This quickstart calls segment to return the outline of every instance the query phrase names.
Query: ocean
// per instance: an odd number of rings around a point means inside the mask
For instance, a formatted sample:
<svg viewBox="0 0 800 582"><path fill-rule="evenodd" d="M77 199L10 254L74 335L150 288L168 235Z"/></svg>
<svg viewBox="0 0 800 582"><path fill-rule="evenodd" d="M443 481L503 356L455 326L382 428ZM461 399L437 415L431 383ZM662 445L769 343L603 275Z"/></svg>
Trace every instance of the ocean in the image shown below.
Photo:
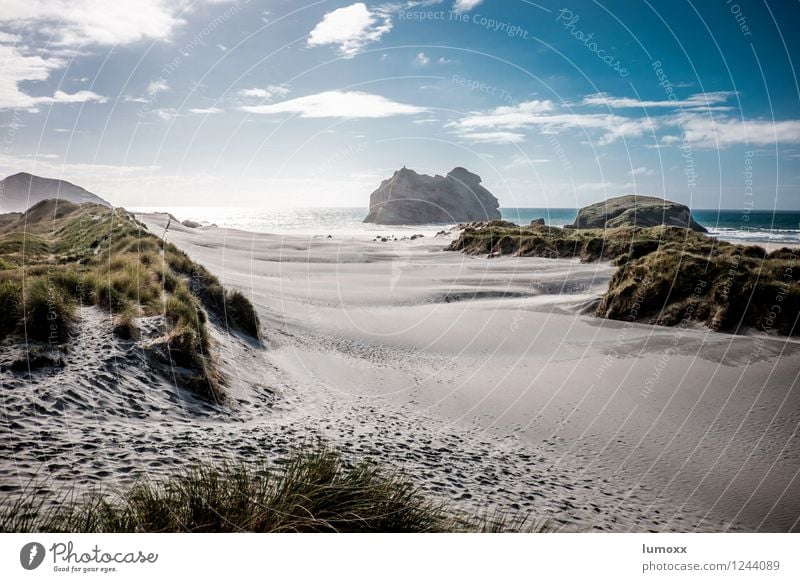
<svg viewBox="0 0 800 582"><path fill-rule="evenodd" d="M421 230L421 226L380 226L361 222L368 212L366 207L259 208L213 207L184 207L130 208L133 212L170 212L180 220L189 219L204 223L256 232L293 233L297 234L407 232L417 232ZM741 210L694 210L693 215L696 221L706 227L713 236L733 242L800 244L800 211L782 211L754 210L746 213ZM500 208L503 219L526 226L535 218L544 218L548 225L561 226L571 223L577 214L577 208ZM426 230L434 230L450 225L427 225Z"/></svg>

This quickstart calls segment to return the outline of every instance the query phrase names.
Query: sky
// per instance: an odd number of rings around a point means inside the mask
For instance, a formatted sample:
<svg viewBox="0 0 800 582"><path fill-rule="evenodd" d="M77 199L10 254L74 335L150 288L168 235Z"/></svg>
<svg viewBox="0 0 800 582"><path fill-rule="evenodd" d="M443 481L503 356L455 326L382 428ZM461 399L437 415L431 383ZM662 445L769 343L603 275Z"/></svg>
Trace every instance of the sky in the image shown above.
<svg viewBox="0 0 800 582"><path fill-rule="evenodd" d="M794 63L800 63L800 3L795 1L573 0L444 0L383 2L258 0L0 0L0 175L24 171L74 182L120 206L367 206L370 192L402 165L427 174L444 174L458 165L478 174L504 207L573 208L627 193L661 196L696 208L800 210L800 89Z"/></svg>

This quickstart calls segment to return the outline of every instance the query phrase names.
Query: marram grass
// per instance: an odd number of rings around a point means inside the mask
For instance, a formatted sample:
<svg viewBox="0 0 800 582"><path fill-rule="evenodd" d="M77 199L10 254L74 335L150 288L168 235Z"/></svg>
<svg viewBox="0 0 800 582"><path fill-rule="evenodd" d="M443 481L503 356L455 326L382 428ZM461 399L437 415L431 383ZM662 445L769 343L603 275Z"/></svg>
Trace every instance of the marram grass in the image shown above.
<svg viewBox="0 0 800 582"><path fill-rule="evenodd" d="M72 492L64 494L55 503L32 492L19 496L0 510L0 532L69 532L73 533L144 532L458 532L545 531L548 526L522 517L509 517L498 514L487 517L463 515L446 502L428 499L416 485L399 473L369 461L350 463L328 446L321 445L292 453L278 469L261 464L228 463L195 465L163 480L141 481L117 493L97 492L79 496Z"/></svg>

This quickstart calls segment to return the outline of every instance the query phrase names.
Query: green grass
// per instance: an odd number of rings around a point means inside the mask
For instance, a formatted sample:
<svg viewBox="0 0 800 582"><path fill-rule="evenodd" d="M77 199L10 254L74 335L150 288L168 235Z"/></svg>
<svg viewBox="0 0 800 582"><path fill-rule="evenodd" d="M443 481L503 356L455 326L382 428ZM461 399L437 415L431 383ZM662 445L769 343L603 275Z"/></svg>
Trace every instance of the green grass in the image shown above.
<svg viewBox="0 0 800 582"><path fill-rule="evenodd" d="M555 258L577 258L584 262L606 260L619 267L594 314L600 317L670 326L699 322L715 330L738 333L753 329L788 335L800 335L800 264L797 253L789 248L767 253L762 247L735 245L680 227L624 227L605 229L566 229L544 226L521 227L501 220L467 227L451 244L450 250L462 251L468 254L496 256L507 255Z"/></svg>
<svg viewBox="0 0 800 582"><path fill-rule="evenodd" d="M226 463L196 465L159 481L141 481L117 493L95 492L81 498L72 493L64 494L55 505L33 493L21 495L0 510L0 531L7 532L391 532L425 532L482 530L487 526L454 515L444 503L427 499L416 486L398 473L369 462L348 463L330 448L320 446L290 455L277 469L261 464Z"/></svg>
<svg viewBox="0 0 800 582"><path fill-rule="evenodd" d="M114 320L114 326L112 330L115 335L125 340L138 339L139 335L139 331L136 325L137 310L133 306L120 310Z"/></svg>
<svg viewBox="0 0 800 582"><path fill-rule="evenodd" d="M26 285L23 292L25 329L27 335L34 339L47 342L63 342L69 337L69 333L75 322L75 301L64 289L52 283L46 278L37 278Z"/></svg>
<svg viewBox="0 0 800 582"><path fill-rule="evenodd" d="M15 330L19 322L22 309L22 285L15 281L5 281L0 284L0 338Z"/></svg>
<svg viewBox="0 0 800 582"><path fill-rule="evenodd" d="M258 337L259 327L259 319L252 304L247 297L237 290L234 290L226 293L226 313L229 319L233 321L236 327L248 334L254 337Z"/></svg>
<svg viewBox="0 0 800 582"><path fill-rule="evenodd" d="M762 330L788 336L800 334L800 263L796 264L790 259L775 258L759 249L760 258L754 258L756 251L747 247L724 248L720 252L705 256L674 248L652 253L627 264L613 275L608 290L595 311L598 316L621 320L630 319L630 313L636 313L636 319L659 325L672 326L698 322L718 331L740 333L748 329Z"/></svg>
<svg viewBox="0 0 800 582"><path fill-rule="evenodd" d="M24 321L30 337L44 341L67 342L78 304L98 306L114 314L114 331L120 338L131 339L138 337L137 316L164 314L168 323L164 338L173 359L192 370L189 387L216 398L219 380L210 352L207 310L224 326L240 330L257 338L258 319L252 304L240 293L225 290L217 278L170 243L166 245L124 210L51 200L39 203L23 215L7 215L9 220L0 220L0 305L0 337L22 331Z"/></svg>

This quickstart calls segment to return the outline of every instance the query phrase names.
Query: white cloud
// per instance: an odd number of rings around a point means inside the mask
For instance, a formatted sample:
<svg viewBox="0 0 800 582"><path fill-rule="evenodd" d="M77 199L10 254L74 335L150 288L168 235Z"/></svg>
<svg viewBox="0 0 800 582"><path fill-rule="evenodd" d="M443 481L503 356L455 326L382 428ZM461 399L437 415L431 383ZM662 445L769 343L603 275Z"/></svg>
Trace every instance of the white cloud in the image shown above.
<svg viewBox="0 0 800 582"><path fill-rule="evenodd" d="M350 58L361 52L366 45L378 41L381 37L392 29L391 18L385 13L377 11L371 12L364 3L360 2L328 12L309 34L307 45L312 47L331 44L338 46L339 53L346 58Z"/></svg>
<svg viewBox="0 0 800 582"><path fill-rule="evenodd" d="M219 108L215 107L210 107L206 108L194 108L188 109L189 113L196 114L201 114L206 115L215 114L223 112L223 110Z"/></svg>
<svg viewBox="0 0 800 582"><path fill-rule="evenodd" d="M443 57L441 57L436 61L440 64L450 64L454 62L453 60Z"/></svg>
<svg viewBox="0 0 800 582"><path fill-rule="evenodd" d="M473 113L457 123L458 127L469 128L479 128L496 127L519 128L530 124L544 113L552 111L554 107L550 100L532 100L512 106L500 106L486 113Z"/></svg>
<svg viewBox="0 0 800 582"><path fill-rule="evenodd" d="M722 148L738 145L757 145L762 146L783 143L800 144L800 120L792 120L774 121L753 119L749 120L727 117L720 117L712 118L708 116L690 114L680 116L674 119L671 124L681 126L683 141L698 147L709 148ZM664 136L661 141L667 144L681 141L677 136Z"/></svg>
<svg viewBox="0 0 800 582"><path fill-rule="evenodd" d="M419 52L416 56L414 60L414 63L419 66L425 66L429 64L430 63L430 59L426 56L424 52Z"/></svg>
<svg viewBox="0 0 800 582"><path fill-rule="evenodd" d="M263 114L295 113L305 118L380 118L398 115L409 115L427 112L426 108L396 102L379 95L353 91L348 92L334 91L329 91L268 105L243 106L239 109L252 113Z"/></svg>
<svg viewBox="0 0 800 582"><path fill-rule="evenodd" d="M71 94L58 89L52 96L34 96L27 94L20 90L19 83L27 81L44 81L49 78L51 71L62 68L65 64L61 59L53 58L45 59L38 55L23 55L14 47L0 43L0 63L2 63L2 75L0 75L0 109L11 109L15 108L33 110L38 105L65 103L106 102L106 98L91 91L81 91Z"/></svg>
<svg viewBox="0 0 800 582"><path fill-rule="evenodd" d="M453 7L454 11L459 12L466 12L470 11L474 8L481 4L483 0L455 0Z"/></svg>
<svg viewBox="0 0 800 582"><path fill-rule="evenodd" d="M460 137L465 140L474 143L498 144L499 145L521 143L525 141L525 135L517 132L503 131L466 131L458 133Z"/></svg>
<svg viewBox="0 0 800 582"><path fill-rule="evenodd" d="M502 106L485 113L475 112L460 120L446 124L463 137L475 141L475 137L486 132L517 130L511 134L505 135L506 143L519 143L525 137L518 130L534 128L542 132L552 132L567 129L600 130L603 134L598 141L599 146L609 144L619 139L639 137L658 128L657 120L650 118L628 118L611 114L554 113L554 104L548 100L533 100L513 106Z"/></svg>
<svg viewBox="0 0 800 582"><path fill-rule="evenodd" d="M160 119L164 121L171 121L176 118L183 116L174 108L161 108L153 111L154 114Z"/></svg>
<svg viewBox="0 0 800 582"><path fill-rule="evenodd" d="M53 37L49 42L62 46L127 44L146 39L168 39L176 27L184 23L179 14L187 6L184 1L152 0L117 0L110 2L95 0L5 0L0 15L0 22L35 28L41 33Z"/></svg>
<svg viewBox="0 0 800 582"><path fill-rule="evenodd" d="M604 93L598 93L586 96L581 103L585 105L602 106L612 108L682 108L686 107L706 109L716 104L724 103L731 97L736 95L736 92L721 91L695 94L686 99L680 100L641 100L633 98L626 98L614 97ZM724 110L731 109L725 106ZM713 109L719 110L718 106Z"/></svg>
<svg viewBox="0 0 800 582"><path fill-rule="evenodd" d="M153 97L158 94L169 90L169 86L164 79L155 79L150 82L147 87L146 92L148 96Z"/></svg>
<svg viewBox="0 0 800 582"><path fill-rule="evenodd" d="M44 81L48 78L52 70L59 69L64 66L64 62L60 59L53 58L45 59L38 55L23 56L15 47L0 43L0 63L2 63L2 75L0 75L0 109L7 108L20 108L24 109L33 108L36 104L41 102L39 98L28 95L20 90L19 83L25 81Z"/></svg>
<svg viewBox="0 0 800 582"><path fill-rule="evenodd" d="M3 75L0 79L0 109L11 108L34 109L38 104L94 102L102 102L106 99L88 90L69 95L61 90L52 96L31 96L20 90L19 83L27 81L46 81L52 71L63 68L70 57L85 54L84 47L92 45L122 45L144 40L168 40L183 21L179 15L189 4L187 0L116 0L112 2L97 0L4 0L0 14L0 24L23 31L19 35L0 31L0 61ZM46 46L47 50L33 52L28 46Z"/></svg>
<svg viewBox="0 0 800 582"><path fill-rule="evenodd" d="M504 169L509 170L521 168L529 168L535 164L551 163L551 159L537 158L532 158L520 153L516 153L511 159L509 163L504 166Z"/></svg>
<svg viewBox="0 0 800 582"><path fill-rule="evenodd" d="M643 166L639 167L630 170L630 174L633 176L650 176L654 175L654 171L651 169Z"/></svg>
<svg viewBox="0 0 800 582"><path fill-rule="evenodd" d="M69 94L58 89L54 94L52 100L46 98L46 102L59 103L77 103L94 102L103 103L107 102L107 98L87 90L77 92L73 94Z"/></svg>
<svg viewBox="0 0 800 582"><path fill-rule="evenodd" d="M290 93L290 90L286 87L282 85L269 85L265 88L258 88L244 89L239 91L238 94L243 97L250 98L260 98L269 101L277 97L277 98L284 97Z"/></svg>

